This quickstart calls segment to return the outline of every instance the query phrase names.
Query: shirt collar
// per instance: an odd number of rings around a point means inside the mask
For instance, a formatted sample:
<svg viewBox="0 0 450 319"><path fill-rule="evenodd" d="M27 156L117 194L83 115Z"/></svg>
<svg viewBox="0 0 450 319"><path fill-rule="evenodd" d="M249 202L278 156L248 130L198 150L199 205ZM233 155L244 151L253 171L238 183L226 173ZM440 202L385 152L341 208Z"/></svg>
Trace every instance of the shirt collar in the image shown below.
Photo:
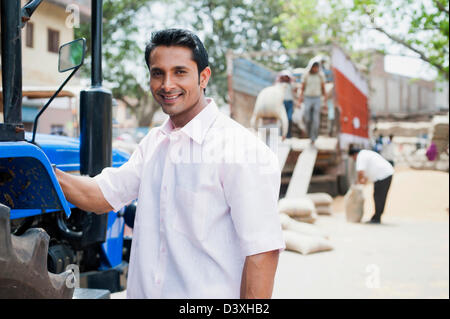
<svg viewBox="0 0 450 319"><path fill-rule="evenodd" d="M213 99L207 98L208 103L195 117L179 130L194 140L197 144L202 144L207 132L213 123L217 116L219 112L218 108L216 104ZM175 130L172 122L168 117L160 127L160 131L167 135L171 134Z"/></svg>

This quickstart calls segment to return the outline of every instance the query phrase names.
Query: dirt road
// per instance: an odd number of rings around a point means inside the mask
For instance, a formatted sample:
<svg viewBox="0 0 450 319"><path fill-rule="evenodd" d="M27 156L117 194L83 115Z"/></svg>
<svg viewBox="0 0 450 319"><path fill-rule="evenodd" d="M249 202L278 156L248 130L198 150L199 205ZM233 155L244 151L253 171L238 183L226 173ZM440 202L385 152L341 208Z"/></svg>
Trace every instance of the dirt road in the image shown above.
<svg viewBox="0 0 450 319"><path fill-rule="evenodd" d="M278 298L449 298L449 178L448 173L432 171L416 171L405 168L397 168L388 197L382 225L372 225L348 223L345 218L343 197L339 197L334 200L333 206L334 216L321 216L316 223L317 227L327 232L335 248L333 251L304 256L290 251L283 252L280 257L273 297ZM366 197L364 219L368 220L373 213L372 185L367 185L364 192Z"/></svg>
<svg viewBox="0 0 450 319"><path fill-rule="evenodd" d="M388 197L382 225L372 225L348 223L345 218L343 197L337 197L332 204L333 216L320 216L316 223L317 227L327 232L334 246L334 251L313 254L305 256L285 250L280 256L274 289L273 298L449 298L449 174L433 171L416 171L405 168L397 168ZM373 185L366 185L365 190L366 198L364 220L368 220L371 216L373 207ZM125 298L125 292L112 294L112 298Z"/></svg>

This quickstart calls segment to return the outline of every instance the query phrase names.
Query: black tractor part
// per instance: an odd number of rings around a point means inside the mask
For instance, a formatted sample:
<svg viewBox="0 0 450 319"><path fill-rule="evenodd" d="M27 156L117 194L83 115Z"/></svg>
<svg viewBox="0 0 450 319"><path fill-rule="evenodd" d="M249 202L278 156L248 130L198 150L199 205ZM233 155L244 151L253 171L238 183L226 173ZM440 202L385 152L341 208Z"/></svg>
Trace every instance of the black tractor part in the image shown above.
<svg viewBox="0 0 450 319"><path fill-rule="evenodd" d="M76 278L72 271L66 271L59 274L55 274L48 272L47 267L49 236L43 229L37 228L28 229L22 236L11 235L9 209L7 206L0 204L0 299L71 299L74 292Z"/></svg>

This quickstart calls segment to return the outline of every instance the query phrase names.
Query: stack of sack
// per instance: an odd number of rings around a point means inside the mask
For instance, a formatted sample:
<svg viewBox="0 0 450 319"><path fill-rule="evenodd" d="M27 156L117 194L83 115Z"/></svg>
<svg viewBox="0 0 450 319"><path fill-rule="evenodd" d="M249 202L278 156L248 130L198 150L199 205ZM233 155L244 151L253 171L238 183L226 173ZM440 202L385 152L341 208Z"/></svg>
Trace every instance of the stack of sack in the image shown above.
<svg viewBox="0 0 450 319"><path fill-rule="evenodd" d="M432 121L431 136L431 141L435 143L439 154L443 153L446 149L449 144L449 119L448 115L444 116L434 116Z"/></svg>
<svg viewBox="0 0 450 319"><path fill-rule="evenodd" d="M426 153L426 149L419 149L411 154L407 157L406 162L411 168L418 170L435 170L447 172L449 171L449 156L444 152L440 154L439 158L434 161L428 160Z"/></svg>
<svg viewBox="0 0 450 319"><path fill-rule="evenodd" d="M306 255L312 253L332 250L333 247L328 239L328 236L322 232L315 226L308 223L299 222L285 214L281 212L280 219L283 231L283 235L287 250L298 252L301 254Z"/></svg>
<svg viewBox="0 0 450 319"><path fill-rule="evenodd" d="M314 203L310 198L306 197L302 197L300 198L283 198L279 200L278 205L278 209L280 213L283 213L296 220L302 222L309 223L313 224L317 218L317 214L316 209Z"/></svg>
<svg viewBox="0 0 450 319"><path fill-rule="evenodd" d="M307 197L312 200L316 209L316 213L319 215L330 215L332 214L331 205L333 201L332 197L327 193L309 193L311 194L307 194Z"/></svg>
<svg viewBox="0 0 450 319"><path fill-rule="evenodd" d="M312 225L317 219L317 212L313 200L308 197L304 197L300 198L282 198L279 202L280 221L282 226L284 239L286 244L286 249L298 252L305 255L316 252L332 250L333 247L328 239L328 236L318 229L316 226Z"/></svg>

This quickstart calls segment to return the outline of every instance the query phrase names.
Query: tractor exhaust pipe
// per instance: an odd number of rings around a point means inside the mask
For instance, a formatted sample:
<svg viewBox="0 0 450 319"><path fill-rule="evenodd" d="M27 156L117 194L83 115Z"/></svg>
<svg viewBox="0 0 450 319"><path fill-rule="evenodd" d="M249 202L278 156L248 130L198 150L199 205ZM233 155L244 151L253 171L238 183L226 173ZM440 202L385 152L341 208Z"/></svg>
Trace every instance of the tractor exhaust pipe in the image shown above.
<svg viewBox="0 0 450 319"><path fill-rule="evenodd" d="M2 77L2 84L4 123L0 124L0 141L8 141L24 140L24 130L22 122L22 114L21 110L22 100L22 70L21 31L21 5L20 1L11 1L1 0L1 30L10 30L10 32L1 32L1 47Z"/></svg>
<svg viewBox="0 0 450 319"><path fill-rule="evenodd" d="M91 39L92 56L91 85L89 89L81 91L80 100L80 173L84 175L94 176L100 173L104 168L112 165L112 92L102 87L102 67L101 60L102 54L101 50L102 40L102 0L93 0L91 4L92 8Z"/></svg>

